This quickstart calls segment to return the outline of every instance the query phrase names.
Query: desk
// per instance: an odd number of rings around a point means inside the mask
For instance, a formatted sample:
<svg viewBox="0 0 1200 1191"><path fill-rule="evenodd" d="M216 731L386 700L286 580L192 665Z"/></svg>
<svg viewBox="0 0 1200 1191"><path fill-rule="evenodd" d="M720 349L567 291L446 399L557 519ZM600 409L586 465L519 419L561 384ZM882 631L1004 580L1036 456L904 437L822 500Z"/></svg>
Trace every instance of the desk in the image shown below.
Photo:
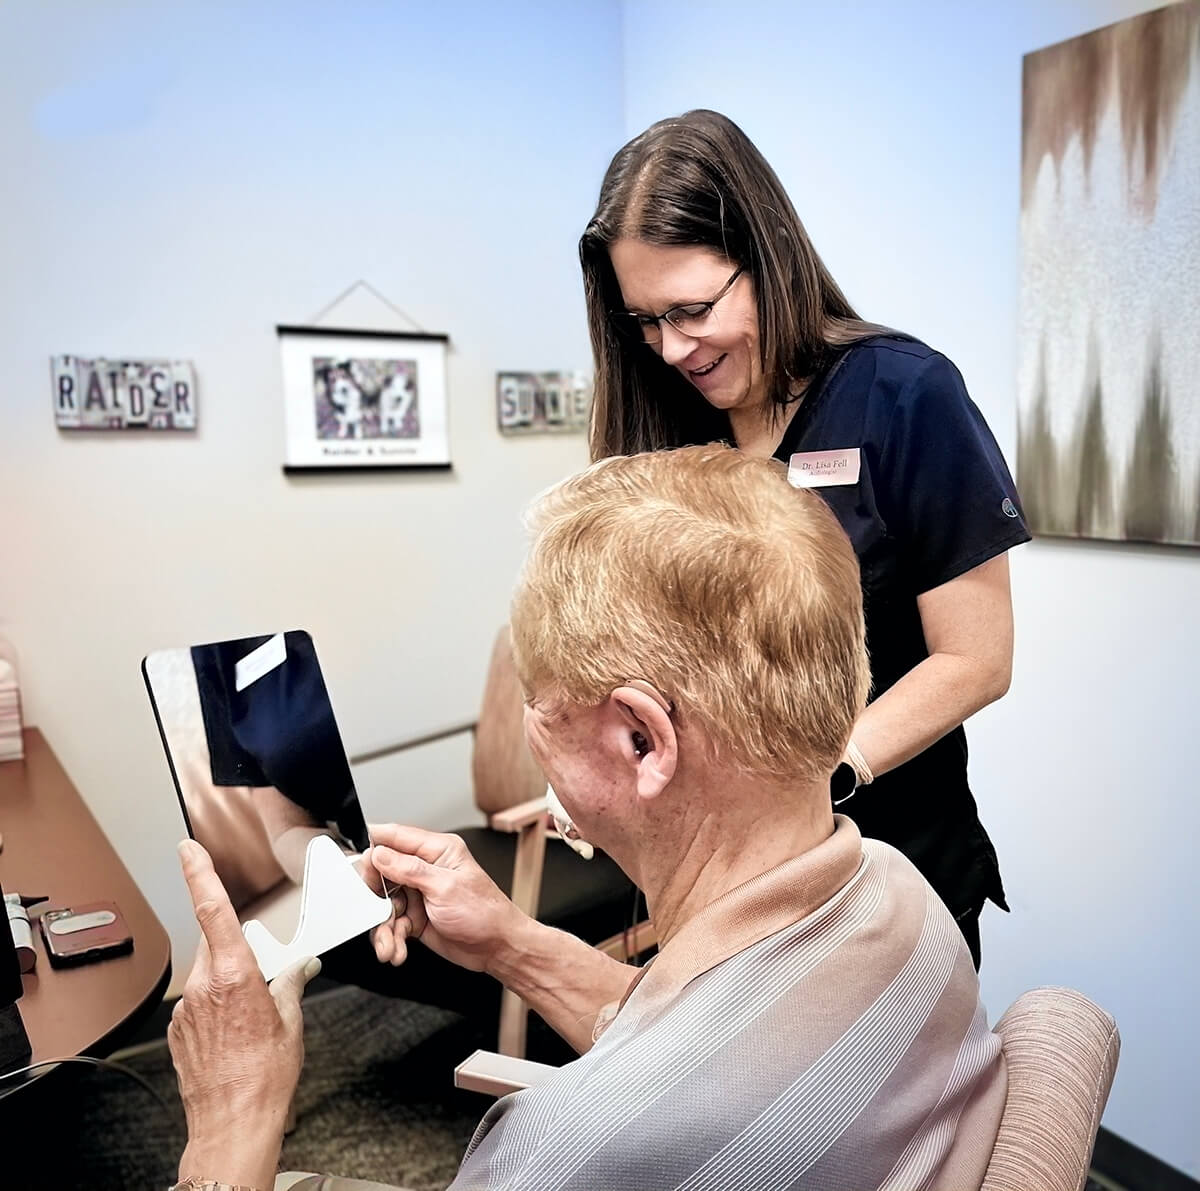
<svg viewBox="0 0 1200 1191"><path fill-rule="evenodd" d="M24 760L0 762L0 830L4 838L0 856L0 883L7 892L49 896L48 907L111 899L120 907L134 940L133 953L73 968L52 969L36 924L34 930L38 959L36 969L23 977L24 992L18 1006L32 1046L32 1062L80 1054L101 1056L110 1052L162 1001L170 976L170 943L165 931L40 732L33 728L24 730Z"/></svg>

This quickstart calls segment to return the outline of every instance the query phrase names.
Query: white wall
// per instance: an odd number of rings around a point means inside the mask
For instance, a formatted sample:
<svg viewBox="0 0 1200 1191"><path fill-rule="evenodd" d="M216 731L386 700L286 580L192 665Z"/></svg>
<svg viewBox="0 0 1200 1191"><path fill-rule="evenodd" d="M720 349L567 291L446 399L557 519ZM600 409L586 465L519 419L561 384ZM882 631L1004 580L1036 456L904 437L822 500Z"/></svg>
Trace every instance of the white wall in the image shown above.
<svg viewBox="0 0 1200 1191"><path fill-rule="evenodd" d="M494 371L590 365L575 243L594 202L604 162L596 147L620 139L620 13L615 3L440 3L72 4L27 2L0 8L0 355L6 362L0 412L0 629L21 652L28 718L41 727L175 941L177 973L189 964L195 935L173 849L183 827L137 666L149 649L299 626L317 638L344 737L351 751L476 713L487 656L523 550L519 513L531 494L587 461L582 437L502 440L495 430ZM282 401L275 323L302 323L357 278L366 278L427 328L452 335L449 377L453 473L282 476ZM195 435L71 435L54 429L47 357L55 353L190 357L199 370L200 428ZM453 827L469 812L467 753L461 741L364 776L367 813ZM361 303L339 312L342 321L379 324L381 311Z"/></svg>
<svg viewBox="0 0 1200 1191"><path fill-rule="evenodd" d="M1200 1021L1195 1014L1200 905L1195 846L1200 818L1191 775L1196 716L1195 675L1200 658L1200 553L1041 540L1019 549L1012 558L1018 635L1013 690L970 726L973 784L1000 855L1013 914L985 913L983 991L994 1015L1027 987L1053 982L1079 987L1115 1014L1123 1035L1123 1056L1105 1121L1112 1130L1195 1176L1199 1175ZM632 135L657 118L697 106L715 107L737 120L775 166L826 261L864 316L918 333L957 361L1010 460L1014 461L1021 55L1157 5L1129 0L964 4L955 0L831 4L747 1L735 8L708 0L688 4L638 0L625 6L626 134Z"/></svg>

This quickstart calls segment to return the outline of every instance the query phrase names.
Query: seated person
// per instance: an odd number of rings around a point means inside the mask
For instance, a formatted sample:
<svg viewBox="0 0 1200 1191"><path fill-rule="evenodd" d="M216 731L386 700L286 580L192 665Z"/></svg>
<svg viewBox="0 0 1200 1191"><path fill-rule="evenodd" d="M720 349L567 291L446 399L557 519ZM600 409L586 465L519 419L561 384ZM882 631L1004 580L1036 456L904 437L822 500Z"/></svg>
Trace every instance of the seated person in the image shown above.
<svg viewBox="0 0 1200 1191"><path fill-rule="evenodd" d="M606 850L645 892L661 951L647 967L635 970L519 913L477 867L458 838L395 825L374 830L373 868L399 887L396 919L374 941L380 961L402 962L413 939L512 988L582 1053L543 1084L497 1101L479 1126L452 1187L457 1191L552 1187L606 1191L622 1188L979 1188L1005 1105L1006 1075L999 1040L988 1028L969 951L950 914L908 859L832 812L828 783L867 695L868 677L858 566L847 538L818 496L789 488L781 464L709 446L604 460L546 494L533 510L533 544L511 608L514 656L527 699L526 738L580 835ZM182 863L205 939L168 1033L190 1128L179 1175L269 1188L302 1058L300 988L317 961L264 985L202 848L185 842Z"/></svg>

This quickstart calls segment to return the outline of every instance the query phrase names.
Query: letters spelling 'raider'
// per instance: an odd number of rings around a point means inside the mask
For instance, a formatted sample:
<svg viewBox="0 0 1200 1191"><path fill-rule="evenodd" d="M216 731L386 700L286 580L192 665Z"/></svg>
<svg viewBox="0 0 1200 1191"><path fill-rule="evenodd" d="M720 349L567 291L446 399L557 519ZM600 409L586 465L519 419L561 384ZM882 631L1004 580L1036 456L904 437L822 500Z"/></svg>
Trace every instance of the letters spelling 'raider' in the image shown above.
<svg viewBox="0 0 1200 1191"><path fill-rule="evenodd" d="M89 359L65 355L52 357L53 395L56 423L61 429L145 429L194 430L196 425L196 387L194 366L190 361Z"/></svg>

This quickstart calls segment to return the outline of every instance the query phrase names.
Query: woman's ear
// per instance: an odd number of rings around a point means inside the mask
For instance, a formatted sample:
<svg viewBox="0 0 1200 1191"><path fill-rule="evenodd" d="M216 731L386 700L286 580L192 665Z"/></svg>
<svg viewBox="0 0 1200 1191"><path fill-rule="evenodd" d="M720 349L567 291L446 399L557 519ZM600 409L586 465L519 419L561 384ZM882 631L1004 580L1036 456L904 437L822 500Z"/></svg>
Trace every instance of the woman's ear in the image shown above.
<svg viewBox="0 0 1200 1191"><path fill-rule="evenodd" d="M622 751L630 768L634 770L639 798L652 798L661 793L674 778L678 763L678 739L668 706L658 693L643 690L639 686L625 685L615 689L609 696L610 706L619 719Z"/></svg>

